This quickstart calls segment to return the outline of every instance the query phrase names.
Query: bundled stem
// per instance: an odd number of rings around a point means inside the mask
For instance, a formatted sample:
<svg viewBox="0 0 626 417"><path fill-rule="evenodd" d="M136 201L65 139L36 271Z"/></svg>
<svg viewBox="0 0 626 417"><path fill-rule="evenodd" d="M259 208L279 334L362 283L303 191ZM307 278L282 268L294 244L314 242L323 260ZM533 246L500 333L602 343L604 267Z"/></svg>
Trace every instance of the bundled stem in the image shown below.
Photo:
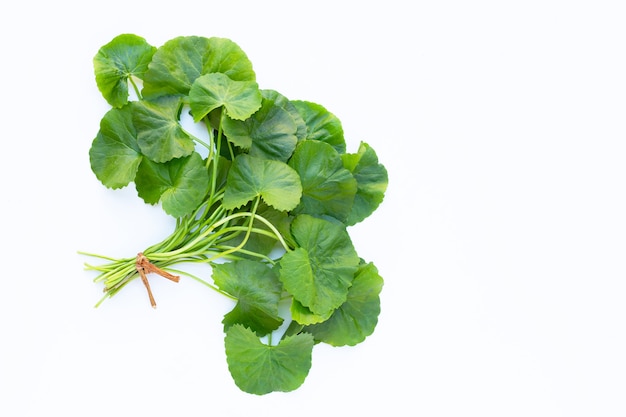
<svg viewBox="0 0 626 417"><path fill-rule="evenodd" d="M180 277L171 273L170 266L185 262L211 264L220 259L235 260L243 256L259 258L273 264L273 260L266 255L245 249L246 244L253 233L274 238L286 252L291 250L280 233L272 223L257 213L260 197L254 201L251 211L242 211L234 213L224 210L220 204L212 211L207 209L209 201L187 217L178 219L173 233L161 242L149 247L134 258L122 258L118 259L86 252L78 252L84 255L105 260L104 264L99 265L85 264L85 269L99 272L93 282L103 282L105 295L95 306L99 306L105 299L117 294L126 284L139 276L147 290L152 308L157 306L149 284L148 275L154 273L175 282L179 282ZM177 271L198 281L224 295L229 296L201 278L181 271ZM227 244L243 234L243 238L235 247ZM255 227L255 220L264 225L267 229ZM243 225L236 222L244 218L247 222Z"/></svg>

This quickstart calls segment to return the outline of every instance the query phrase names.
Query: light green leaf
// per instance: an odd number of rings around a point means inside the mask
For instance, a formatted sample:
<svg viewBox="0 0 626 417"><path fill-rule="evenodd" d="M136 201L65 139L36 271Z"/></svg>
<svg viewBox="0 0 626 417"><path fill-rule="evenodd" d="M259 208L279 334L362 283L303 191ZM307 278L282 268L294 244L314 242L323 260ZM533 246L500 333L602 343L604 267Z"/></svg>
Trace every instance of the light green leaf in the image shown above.
<svg viewBox="0 0 626 417"><path fill-rule="evenodd" d="M165 212L175 217L179 217L189 214L201 204L205 197L209 186L209 176L203 160L198 153L194 152L189 156L172 160L165 163L156 163L144 158L139 167L135 181L139 196L148 204L155 204L160 201Z"/></svg>
<svg viewBox="0 0 626 417"><path fill-rule="evenodd" d="M299 247L284 254L280 261L280 278L285 288L297 301L317 315L325 316L345 302L349 288L360 260L353 246L345 227L339 223L313 217L309 215L298 215L291 224L291 233Z"/></svg>
<svg viewBox="0 0 626 417"><path fill-rule="evenodd" d="M302 193L302 189L298 175L293 169L283 162L263 159L245 154L241 154L236 157L232 165L227 178L227 184L223 200L223 204L226 209L233 209L244 205L259 196L269 205L280 211L288 211L297 206Z"/></svg>
<svg viewBox="0 0 626 417"><path fill-rule="evenodd" d="M331 309L326 315L319 315L314 313L309 309L293 298L290 308L291 318L297 323L303 325L307 325L319 323L323 322L329 318L333 312Z"/></svg>
<svg viewBox="0 0 626 417"><path fill-rule="evenodd" d="M228 366L230 372L236 384L242 391L253 394L262 395L278 391L287 392L292 391L301 386L309 372L311 366L314 341L310 334L304 333L282 339L278 345L270 346L262 343L252 330L247 329L242 325L237 324L230 327L225 338L225 348Z"/></svg>
<svg viewBox="0 0 626 417"><path fill-rule="evenodd" d="M199 76L210 73L217 72L225 74L231 79L237 81L255 81L255 76L251 62L239 46L229 39L213 37L209 38L194 36L182 36L171 39L157 49L144 76L144 86L142 91L144 98L153 98L172 95L177 96L187 96L193 83Z"/></svg>
<svg viewBox="0 0 626 417"><path fill-rule="evenodd" d="M377 156L374 150L367 144L362 142L356 154L341 154L344 167L348 169L353 175L357 182L357 191L352 209L347 219L346 224L353 225L365 219L375 211L383 200L388 182L388 174L386 168L378 162Z"/></svg>
<svg viewBox="0 0 626 417"><path fill-rule="evenodd" d="M123 34L116 37L110 42L105 45L98 51L93 60L96 83L103 96L112 107L120 107L128 102L128 79L133 76L142 79L155 52L156 48L148 44L144 38L131 34Z"/></svg>
<svg viewBox="0 0 626 417"><path fill-rule="evenodd" d="M345 152L346 146L342 124L338 118L321 105L307 101L296 100L292 102L302 117L307 127L306 139L322 141L329 144L340 154Z"/></svg>
<svg viewBox="0 0 626 417"><path fill-rule="evenodd" d="M180 112L182 108L182 102L180 98L174 97L168 97L153 101L143 100L137 103L133 119L134 124L137 130L137 142L143 154L154 162L166 162L172 159L190 155L195 149L194 141L184 130L179 122Z"/></svg>
<svg viewBox="0 0 626 417"><path fill-rule="evenodd" d="M260 336L266 335L279 327L284 320L278 315L278 305L280 301L282 290L282 285L278 278L277 272L266 264L257 261L247 260L240 260L226 263L213 265L213 272L212 277L216 285L223 291L237 298L237 303L233 310L225 315L223 322L225 331L235 324L241 324L251 329Z"/></svg>
<svg viewBox="0 0 626 417"><path fill-rule="evenodd" d="M248 151L250 155L286 162L295 149L298 139L296 135L297 127L293 119L287 111L272 100L264 97L261 108L249 118L243 121L224 118L222 127L227 138L234 144Z"/></svg>
<svg viewBox="0 0 626 417"><path fill-rule="evenodd" d="M326 143L317 141L307 140L300 142L288 164L297 172L301 179L303 189L301 202L293 212L297 214L328 215L345 222L351 212L357 190L357 183L351 172L344 168L341 157L336 150Z"/></svg>
<svg viewBox="0 0 626 417"><path fill-rule="evenodd" d="M213 110L223 106L225 107L227 116L236 120L244 120L249 117L261 107L262 96L257 83L254 81L234 81L224 74L218 73L210 73L197 78L192 85L189 94L191 112L196 122L200 121L204 117Z"/></svg>
<svg viewBox="0 0 626 417"><path fill-rule="evenodd" d="M143 157L137 144L136 131L132 121L132 107L134 103L130 103L121 108L114 108L108 111L102 119L100 125L100 129L92 143L89 153L91 168L95 175L105 186L115 189L124 187L134 180L139 165Z"/></svg>
<svg viewBox="0 0 626 417"><path fill-rule="evenodd" d="M366 337L373 333L377 323L380 312L380 300L379 295L382 289L383 281L373 263L361 265L348 292L347 299L345 303L335 310L330 318L323 322L304 327L303 331L312 333L316 340L336 346L355 345L364 341Z"/></svg>

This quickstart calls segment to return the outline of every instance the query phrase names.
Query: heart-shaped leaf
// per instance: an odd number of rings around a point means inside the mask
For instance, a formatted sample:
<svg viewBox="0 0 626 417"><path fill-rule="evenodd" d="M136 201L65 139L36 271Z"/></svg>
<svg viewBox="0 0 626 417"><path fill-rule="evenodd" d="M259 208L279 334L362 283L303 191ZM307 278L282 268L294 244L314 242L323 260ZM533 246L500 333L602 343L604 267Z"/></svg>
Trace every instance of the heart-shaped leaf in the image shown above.
<svg viewBox="0 0 626 417"><path fill-rule="evenodd" d="M203 160L198 153L194 152L189 156L171 160L165 163L156 163L145 157L139 167L135 181L139 196L148 204L155 204L160 201L165 212L175 217L181 217L190 213L200 205L205 198L209 185L209 176Z"/></svg>
<svg viewBox="0 0 626 417"><path fill-rule="evenodd" d="M191 112L195 121L198 122L210 112L215 109L224 106L228 117L235 120L244 120L249 117L261 107L262 96L259 90L258 85L255 81L235 81L230 79L227 75L219 73L210 73L197 78L191 87L189 94Z"/></svg>
<svg viewBox="0 0 626 417"><path fill-rule="evenodd" d="M101 120L100 129L89 150L90 162L92 170L96 176L105 186L115 189L124 187L134 180L139 165L143 157L137 144L136 131L132 119L132 108L134 104L132 102L121 108L114 108L108 111Z"/></svg>
<svg viewBox="0 0 626 417"><path fill-rule="evenodd" d="M306 215L298 215L291 224L291 232L299 247L284 254L280 261L280 278L285 288L297 301L317 315L325 316L345 302L348 290L352 282L360 260L353 246L345 227L339 223Z"/></svg>
<svg viewBox="0 0 626 417"><path fill-rule="evenodd" d="M231 262L214 265L212 277L215 283L220 289L233 296L238 300L236 305L232 311L226 314L223 321L226 332L233 324L241 324L251 329L259 336L263 336L277 329L284 320L278 315L278 305L280 301L282 290L282 285L278 278L277 272L266 264L257 261L247 260L240 260Z"/></svg>
<svg viewBox="0 0 626 417"><path fill-rule="evenodd" d="M373 333L377 323L380 310L380 302L379 295L382 289L383 281L373 263L360 265L351 287L349 288L346 302L337 309L328 320L304 327L304 331L312 333L316 340L330 344L334 346L355 345L365 340L365 338Z"/></svg>
<svg viewBox="0 0 626 417"><path fill-rule="evenodd" d="M344 168L341 157L333 147L326 143L312 140L304 140L299 143L288 165L295 169L301 179L303 191L301 202L293 212L297 214L303 213L315 215L329 215L343 222L351 212L357 190L357 183L351 172Z"/></svg>
<svg viewBox="0 0 626 417"><path fill-rule="evenodd" d="M263 159L246 154L242 154L235 157L227 178L227 184L223 200L223 204L226 209L233 209L244 205L259 196L269 205L280 211L289 211L298 205L302 192L299 175L285 163L278 161Z"/></svg>
<svg viewBox="0 0 626 417"><path fill-rule="evenodd" d="M190 155L194 151L195 147L193 140L180 124L179 119L182 103L181 99L176 97L167 97L152 101L143 100L137 104L133 119L134 124L137 130L137 142L143 154L154 162L166 162L172 159Z"/></svg>
<svg viewBox="0 0 626 417"><path fill-rule="evenodd" d="M103 96L112 107L120 107L128 102L128 79L133 76L142 79L157 48L149 45L145 39L133 34L123 34L117 36L98 51L93 60L96 83Z"/></svg>
<svg viewBox="0 0 626 417"><path fill-rule="evenodd" d="M238 45L229 39L216 37L208 38L196 36L182 36L171 39L157 49L144 76L143 96L150 99L158 97L171 95L178 96L187 96L192 85L197 78L202 75L215 72L223 73L234 81L255 80L255 74L252 68L252 63Z"/></svg>
<svg viewBox="0 0 626 417"><path fill-rule="evenodd" d="M262 343L252 330L248 329L242 325L237 324L230 327L226 334L225 341L225 348L228 366L230 372L237 386L246 393L261 395L277 391L288 392L296 389L301 386L309 372L311 366L314 341L313 337L307 333L302 333L282 339L278 345L272 346Z"/></svg>
<svg viewBox="0 0 626 417"><path fill-rule="evenodd" d="M261 108L249 118L243 121L231 119L227 117L223 118L223 130L229 141L242 148L248 150L250 155L286 162L292 154L298 141L296 134L298 127L289 112L269 98L264 97Z"/></svg>

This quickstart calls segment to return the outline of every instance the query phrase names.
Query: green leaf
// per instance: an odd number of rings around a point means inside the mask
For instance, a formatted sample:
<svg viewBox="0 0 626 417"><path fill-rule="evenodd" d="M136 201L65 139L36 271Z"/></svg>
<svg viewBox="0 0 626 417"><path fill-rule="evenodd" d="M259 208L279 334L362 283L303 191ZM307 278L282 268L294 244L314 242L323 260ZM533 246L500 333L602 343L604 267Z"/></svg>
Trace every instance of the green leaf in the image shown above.
<svg viewBox="0 0 626 417"><path fill-rule="evenodd" d="M241 324L251 329L259 336L263 336L275 330L282 324L283 320L278 313L278 305L280 301L282 290L282 285L278 278L278 273L266 264L257 261L247 260L241 260L226 263L213 265L213 272L212 277L215 283L220 289L233 296L238 300L233 310L225 315L223 322L225 331L235 324Z"/></svg>
<svg viewBox="0 0 626 417"><path fill-rule="evenodd" d="M309 140L300 141L288 164L297 172L301 179L303 189L301 202L294 211L295 214L329 215L344 223L351 212L357 190L357 182L353 176L343 165L340 154L327 143Z"/></svg>
<svg viewBox="0 0 626 417"><path fill-rule="evenodd" d="M156 163L144 158L139 167L135 181L138 194L147 204L155 204L160 201L165 212L175 217L181 217L190 213L200 205L206 196L209 185L209 176L203 160L198 153L194 152L189 156L169 161L165 163Z"/></svg>
<svg viewBox="0 0 626 417"><path fill-rule="evenodd" d="M309 309L293 298L290 308L290 312L293 320L299 324L303 325L307 325L319 323L323 322L331 316L333 312L332 310L324 315L319 315L314 313Z"/></svg>
<svg viewBox="0 0 626 417"><path fill-rule="evenodd" d="M179 122L180 112L182 108L182 102L180 98L168 97L153 101L142 100L137 104L133 119L134 124L137 130L137 142L143 154L154 162L166 162L172 159L190 155L195 150L195 144L191 137L182 127Z"/></svg>
<svg viewBox="0 0 626 417"><path fill-rule="evenodd" d="M249 118L243 121L223 118L223 130L229 141L242 148L249 150L250 155L286 162L293 152L298 141L296 124L288 112L271 99L263 98L261 108Z"/></svg>
<svg viewBox="0 0 626 417"><path fill-rule="evenodd" d="M262 343L252 330L247 329L242 325L237 324L230 327L225 338L225 348L229 370L237 386L245 392L253 394L262 395L277 391L287 392L292 391L301 386L309 372L311 366L314 341L310 334L304 333L282 339L278 345L270 346Z"/></svg>
<svg viewBox="0 0 626 417"><path fill-rule="evenodd" d="M223 204L226 209L233 209L244 205L259 196L269 205L280 211L288 211L297 206L300 200L302 189L298 175L293 169L283 162L263 159L245 154L241 154L236 157L229 171L226 188L223 200Z"/></svg>
<svg viewBox="0 0 626 417"><path fill-rule="evenodd" d="M225 74L231 79L237 81L254 81L256 76L252 68L252 64L239 46L229 39L213 37L209 38L194 36L182 36L171 39L157 49L144 76L144 86L142 91L144 98L153 98L172 95L177 96L187 96L193 83L199 76L210 73L217 72Z"/></svg>
<svg viewBox="0 0 626 417"><path fill-rule="evenodd" d="M383 286L383 281L373 263L361 265L348 292L346 302L337 309L327 321L303 327L305 332L313 333L316 340L336 346L355 345L364 341L366 337L372 334L377 324L380 311L380 302L379 295Z"/></svg>
<svg viewBox="0 0 626 417"><path fill-rule="evenodd" d="M339 223L306 215L298 215L291 224L291 233L299 247L284 254L280 261L280 278L285 288L297 301L317 315L325 316L345 302L349 288L360 260L353 246L345 227Z"/></svg>
<svg viewBox="0 0 626 417"><path fill-rule="evenodd" d="M325 108L318 104L306 101L298 100L292 102L305 122L307 129L306 139L322 141L331 145L340 154L345 152L346 146L342 125L339 119Z"/></svg>
<svg viewBox="0 0 626 417"><path fill-rule="evenodd" d="M388 183L388 174L386 169L383 165L379 163L376 153L368 144L361 142L358 152L355 154L341 154L344 167L348 169L353 175L357 182L357 189L353 206L351 211L347 219L346 224L353 225L365 219L375 211L383 200Z"/></svg>
<svg viewBox="0 0 626 417"><path fill-rule="evenodd" d="M249 117L261 107L262 96L257 83L254 81L234 81L224 74L218 73L210 73L197 78L190 89L189 96L191 112L196 122L198 122L210 112L215 109L224 106L228 117L237 120L244 120Z"/></svg>
<svg viewBox="0 0 626 417"><path fill-rule="evenodd" d="M297 127L296 134L298 140L306 139L307 131L307 126L304 120L293 103L285 97L285 96L274 90L264 89L266 90L261 90L263 97L273 102L282 108L287 111L292 118Z"/></svg>
<svg viewBox="0 0 626 417"><path fill-rule="evenodd" d="M155 52L156 48L148 44L144 38L131 34L123 34L116 37L110 42L105 45L98 51L93 60L96 83L103 96L112 107L120 107L128 102L128 79L133 76L142 79Z"/></svg>
<svg viewBox="0 0 626 417"><path fill-rule="evenodd" d="M137 143L135 128L132 121L132 108L134 103L130 103L122 108L113 108L106 113L100 123L100 129L89 151L91 169L99 180L107 187L115 189L124 187L134 180L139 165L143 158Z"/></svg>

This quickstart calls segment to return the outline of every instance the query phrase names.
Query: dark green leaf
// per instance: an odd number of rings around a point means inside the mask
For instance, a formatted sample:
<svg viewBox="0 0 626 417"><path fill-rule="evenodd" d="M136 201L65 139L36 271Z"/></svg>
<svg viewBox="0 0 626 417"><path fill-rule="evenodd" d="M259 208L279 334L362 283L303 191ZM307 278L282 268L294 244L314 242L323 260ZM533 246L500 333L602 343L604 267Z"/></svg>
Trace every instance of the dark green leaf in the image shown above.
<svg viewBox="0 0 626 417"><path fill-rule="evenodd" d="M312 140L316 140L328 143L340 154L345 152L346 147L342 125L339 119L322 106L318 104L306 101L298 100L292 102L302 117L307 127L307 132L306 139Z"/></svg>
<svg viewBox="0 0 626 417"><path fill-rule="evenodd" d="M278 345L270 346L262 343L252 330L248 329L241 325L233 325L228 331L225 338L225 348L229 370L237 386L245 392L253 394L262 395L277 391L287 392L292 391L301 386L309 372L311 365L314 342L313 338L310 334L304 333L282 339Z"/></svg>
<svg viewBox="0 0 626 417"><path fill-rule="evenodd" d="M278 92L274 90L266 90L261 91L264 98L274 102L274 103L282 108L287 111L294 121L297 127L296 134L298 140L306 139L307 131L307 126L304 120L297 109L294 104L283 95Z"/></svg>
<svg viewBox="0 0 626 417"><path fill-rule="evenodd" d="M233 120L227 117L223 119L223 130L229 141L242 148L248 149L250 155L286 162L293 152L298 140L296 135L297 127L293 119L287 111L270 99L264 97L260 109L245 121Z"/></svg>
<svg viewBox="0 0 626 417"><path fill-rule="evenodd" d="M297 301L317 315L325 316L345 302L348 290L351 284L359 262L359 258L353 246L346 229L338 223L306 215L298 215L291 224L291 233L299 247L284 254L280 261L280 278L285 288Z"/></svg>
<svg viewBox="0 0 626 417"><path fill-rule="evenodd" d="M312 333L315 339L335 346L356 345L374 332L380 311L380 302L379 295L382 289L383 281L373 263L361 265L348 292L346 302L337 309L327 321L305 327L303 331Z"/></svg>
<svg viewBox="0 0 626 417"><path fill-rule="evenodd" d="M133 119L134 124L137 130L137 142L143 154L154 162L166 162L172 159L190 155L194 151L195 147L193 140L184 130L180 124L179 120L182 103L180 98L168 97L153 101L143 100L137 104Z"/></svg>
<svg viewBox="0 0 626 417"><path fill-rule="evenodd" d="M224 106L228 117L237 120L244 120L249 117L261 107L262 96L255 81L234 81L224 74L220 73L210 73L197 78L190 89L189 96L191 111L195 121L198 122L210 112L215 109Z"/></svg>
<svg viewBox="0 0 626 417"><path fill-rule="evenodd" d="M144 77L143 95L145 99L171 95L180 96L187 96L192 85L199 76L214 72L223 73L233 80L238 81L255 81L255 75L251 63L239 46L229 39L213 37L209 38L194 36L181 36L168 41L157 50Z"/></svg>
<svg viewBox="0 0 626 417"><path fill-rule="evenodd" d="M140 165L135 181L139 196L148 204L156 204L160 199L164 211L174 217L180 217L190 213L200 205L204 199L208 190L209 182L208 172L200 155L195 152L189 156L169 161L165 163L156 163L145 158Z"/></svg>
<svg viewBox="0 0 626 417"><path fill-rule="evenodd" d="M93 142L89 152L91 168L98 179L106 186L110 188L122 188L134 180L139 165L143 157L137 144L136 131L132 121L132 108L135 103L131 103L119 109L115 108L109 110L101 120L99 132Z"/></svg>
<svg viewBox="0 0 626 417"><path fill-rule="evenodd" d="M317 141L307 140L299 142L289 164L300 176L302 184L302 200L293 213L299 214L303 213L315 215L329 215L343 222L351 212L357 190L357 183L351 172L344 168L341 157L336 150L326 143Z"/></svg>
<svg viewBox="0 0 626 417"><path fill-rule="evenodd" d="M301 196L302 190L298 174L284 162L263 159L245 154L241 154L235 158L228 175L223 204L226 209L238 208L259 196L269 205L281 211L288 211L297 206Z"/></svg>
<svg viewBox="0 0 626 417"><path fill-rule="evenodd" d="M362 142L356 154L346 154L342 155L343 164L353 175L357 182L357 191L352 209L347 219L346 224L353 225L363 220L375 211L383 200L388 182L388 176L386 168L378 162L377 156L374 150L368 145Z"/></svg>
<svg viewBox="0 0 626 417"><path fill-rule="evenodd" d="M123 34L116 37L110 42L103 46L94 57L93 62L97 86L108 103L114 107L120 107L128 102L128 79L133 76L142 79L155 52L156 48L148 44L144 38L131 34Z"/></svg>
<svg viewBox="0 0 626 417"><path fill-rule="evenodd" d="M214 265L212 277L215 283L220 289L237 298L237 303L233 310L225 315L223 322L225 331L235 324L241 324L251 329L260 336L266 335L279 327L284 320L278 315L278 305L281 297L282 287L276 272L266 264L256 261L246 260L237 261Z"/></svg>

